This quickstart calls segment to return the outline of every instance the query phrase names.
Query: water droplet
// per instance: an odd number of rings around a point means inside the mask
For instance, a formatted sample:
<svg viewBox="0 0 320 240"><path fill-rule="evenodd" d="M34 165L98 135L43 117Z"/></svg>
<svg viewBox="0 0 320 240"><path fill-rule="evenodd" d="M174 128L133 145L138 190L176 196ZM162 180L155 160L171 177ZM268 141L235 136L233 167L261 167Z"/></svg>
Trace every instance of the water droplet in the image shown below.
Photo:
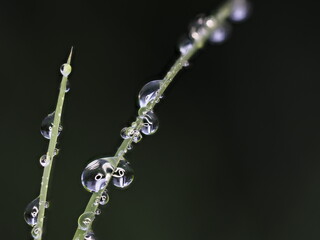
<svg viewBox="0 0 320 240"><path fill-rule="evenodd" d="M86 212L84 213L79 217L78 222L78 228L85 231L88 230L91 223L94 219L95 218L95 214L92 212Z"/></svg>
<svg viewBox="0 0 320 240"><path fill-rule="evenodd" d="M35 199L27 205L27 206L24 213L24 218L27 224L30 224L28 225L33 226L37 224L39 209L39 197L38 197Z"/></svg>
<svg viewBox="0 0 320 240"><path fill-rule="evenodd" d="M132 144L130 143L127 148L127 150L132 150L133 148Z"/></svg>
<svg viewBox="0 0 320 240"><path fill-rule="evenodd" d="M206 27L205 25L206 19L205 15L201 14L190 24L190 34L189 32L190 37L196 40L197 40L201 37L206 33Z"/></svg>
<svg viewBox="0 0 320 240"><path fill-rule="evenodd" d="M100 215L101 214L101 210L100 209L96 209L95 214L96 215Z"/></svg>
<svg viewBox="0 0 320 240"><path fill-rule="evenodd" d="M130 166L129 162L128 162L125 160L120 160L118 166L113 175L112 182L115 187L121 188L123 189L128 187L132 182L134 178L134 172L132 168Z"/></svg>
<svg viewBox="0 0 320 240"><path fill-rule="evenodd" d="M68 79L66 82L66 86L65 93L68 93L70 90L70 82Z"/></svg>
<svg viewBox="0 0 320 240"><path fill-rule="evenodd" d="M108 158L102 158L104 159L99 159L95 160L88 164L82 173L81 180L84 187L84 188L90 192L97 192L103 188L106 184L106 175L107 173L111 173L113 172L113 168Z"/></svg>
<svg viewBox="0 0 320 240"><path fill-rule="evenodd" d="M179 46L179 50L182 55L186 55L190 50L193 46L193 40L189 39L191 38L185 37L180 41L180 42L178 46Z"/></svg>
<svg viewBox="0 0 320 240"><path fill-rule="evenodd" d="M157 116L151 111L149 111L145 116L143 120L143 127L141 128L141 132L146 135L150 135L155 133L157 130L159 126L159 121Z"/></svg>
<svg viewBox="0 0 320 240"><path fill-rule="evenodd" d="M132 141L135 143L137 143L141 141L142 140L142 136L140 132L141 131L135 130L134 134L133 135Z"/></svg>
<svg viewBox="0 0 320 240"><path fill-rule="evenodd" d="M50 159L46 157L48 156L45 154L41 156L39 161L40 161L41 166L45 167L49 165L50 161Z"/></svg>
<svg viewBox="0 0 320 240"><path fill-rule="evenodd" d="M36 226L32 229L31 234L34 239L39 239L41 236L41 229L38 227Z"/></svg>
<svg viewBox="0 0 320 240"><path fill-rule="evenodd" d="M96 240L94 233L91 231L92 232L88 232L84 237L85 240Z"/></svg>
<svg viewBox="0 0 320 240"><path fill-rule="evenodd" d="M123 128L120 133L120 135L123 139L127 139L133 136L135 132L133 127L129 127L127 128Z"/></svg>
<svg viewBox="0 0 320 240"><path fill-rule="evenodd" d="M186 61L183 66L184 67L189 67L190 65L191 64L187 61Z"/></svg>
<svg viewBox="0 0 320 240"><path fill-rule="evenodd" d="M40 131L44 138L45 137L46 139L50 139L51 137L53 127L54 117L54 112L45 117L41 124L41 126ZM62 126L60 125L58 130L58 134L59 136L62 130Z"/></svg>
<svg viewBox="0 0 320 240"><path fill-rule="evenodd" d="M152 81L143 86L139 93L138 100L139 98L139 103L140 107L144 107L147 106L148 103L154 100L157 95L158 91L160 87L161 80L156 80Z"/></svg>
<svg viewBox="0 0 320 240"><path fill-rule="evenodd" d="M67 76L71 73L72 69L71 65L66 63L64 64L60 67L60 70L61 74L65 77L69 77Z"/></svg>
<svg viewBox="0 0 320 240"><path fill-rule="evenodd" d="M59 154L60 150L57 148L55 148L54 151L53 155L55 156Z"/></svg>
<svg viewBox="0 0 320 240"><path fill-rule="evenodd" d="M240 22L245 20L250 16L251 10L251 4L246 0L233 0L232 3L232 8L230 16L230 19L235 22Z"/></svg>
<svg viewBox="0 0 320 240"><path fill-rule="evenodd" d="M211 35L209 39L211 43L221 43L225 41L229 38L231 31L231 26L227 23L226 22L221 25L215 30L214 31Z"/></svg>
<svg viewBox="0 0 320 240"><path fill-rule="evenodd" d="M106 205L109 201L109 194L108 196L107 190L103 192L100 199L99 204L102 205Z"/></svg>

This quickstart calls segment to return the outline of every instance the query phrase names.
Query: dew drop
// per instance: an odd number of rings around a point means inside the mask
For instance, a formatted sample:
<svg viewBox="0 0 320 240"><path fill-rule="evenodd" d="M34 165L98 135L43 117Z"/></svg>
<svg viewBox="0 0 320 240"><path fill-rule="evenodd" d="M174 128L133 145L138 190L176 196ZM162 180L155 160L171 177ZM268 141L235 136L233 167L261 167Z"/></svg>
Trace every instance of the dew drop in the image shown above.
<svg viewBox="0 0 320 240"><path fill-rule="evenodd" d="M140 132L141 131L135 130L134 134L133 135L132 141L135 143L137 143L141 141L142 140L142 136Z"/></svg>
<svg viewBox="0 0 320 240"><path fill-rule="evenodd" d="M67 76L71 73L72 69L71 65L66 63L64 64L60 67L60 70L61 74L65 77L69 77Z"/></svg>
<svg viewBox="0 0 320 240"><path fill-rule="evenodd" d="M96 209L95 214L96 215L100 215L101 214L101 210L100 209Z"/></svg>
<svg viewBox="0 0 320 240"><path fill-rule="evenodd" d="M78 221L78 228L82 230L86 231L88 230L91 223L94 219L95 218L95 214L92 212L87 212L83 213L79 218Z"/></svg>
<svg viewBox="0 0 320 240"><path fill-rule="evenodd" d="M134 172L129 163L125 160L120 160L118 166L113 175L112 182L115 187L123 189L129 187L129 186L132 182L134 178Z"/></svg>
<svg viewBox="0 0 320 240"><path fill-rule="evenodd" d="M39 197L37 197L37 198L30 202L27 206L24 213L24 218L27 224L31 226L33 226L37 224L39 209Z"/></svg>
<svg viewBox="0 0 320 240"><path fill-rule="evenodd" d="M159 88L160 88L161 80L156 80L152 81L143 86L139 93L138 100L139 98L139 103L140 107L144 107L148 105L147 104L155 99L157 95Z"/></svg>
<svg viewBox="0 0 320 240"><path fill-rule="evenodd" d="M180 42L178 45L180 53L183 55L185 55L190 51L193 46L193 40L189 39L191 38L185 37L184 37Z"/></svg>
<svg viewBox="0 0 320 240"><path fill-rule="evenodd" d="M155 133L157 130L159 126L159 121L157 116L151 111L149 111L145 116L143 120L143 127L141 128L141 132L146 135L150 135Z"/></svg>
<svg viewBox="0 0 320 240"><path fill-rule="evenodd" d="M66 86L65 93L68 93L70 90L70 82L68 79L66 82Z"/></svg>
<svg viewBox="0 0 320 240"><path fill-rule="evenodd" d="M123 128L120 133L120 135L123 139L127 139L133 136L135 132L133 127L126 127L128 128Z"/></svg>
<svg viewBox="0 0 320 240"><path fill-rule="evenodd" d="M84 237L85 240L96 240L94 233L91 231L92 232L88 232Z"/></svg>
<svg viewBox="0 0 320 240"><path fill-rule="evenodd" d="M103 192L100 199L99 204L102 205L106 205L109 201L109 194L108 196L107 190Z"/></svg>
<svg viewBox="0 0 320 240"><path fill-rule="evenodd" d="M209 39L211 43L215 43L218 44L223 42L227 40L229 37L231 33L231 26L229 24L225 23L224 23L216 29L211 35Z"/></svg>
<svg viewBox="0 0 320 240"><path fill-rule="evenodd" d="M203 36L206 32L206 28L205 25L206 19L205 15L201 14L190 24L190 34L189 32L190 37L196 40L197 40Z"/></svg>
<svg viewBox="0 0 320 240"><path fill-rule="evenodd" d="M46 157L48 156L45 154L41 156L39 162L40 160L40 165L43 167L45 167L49 165L50 161L50 159Z"/></svg>
<svg viewBox="0 0 320 240"><path fill-rule="evenodd" d="M230 16L230 19L234 22L241 22L245 20L250 16L251 10L251 5L248 0L233 0L232 3L232 8Z"/></svg>
<svg viewBox="0 0 320 240"><path fill-rule="evenodd" d="M53 112L45 117L42 122L41 125L40 131L43 137L47 138L45 139L49 139L51 138L53 126L54 118L55 113ZM62 126L60 125L58 129L58 134L59 136L62 130Z"/></svg>
<svg viewBox="0 0 320 240"><path fill-rule="evenodd" d="M97 192L103 188L106 184L106 175L107 173L111 173L113 172L113 168L108 158L102 158L104 159L99 159L95 160L88 164L82 173L81 178L82 183L85 189L90 192Z"/></svg>
<svg viewBox="0 0 320 240"><path fill-rule="evenodd" d="M41 236L41 229L37 226L36 226L32 229L31 234L34 239L39 239Z"/></svg>

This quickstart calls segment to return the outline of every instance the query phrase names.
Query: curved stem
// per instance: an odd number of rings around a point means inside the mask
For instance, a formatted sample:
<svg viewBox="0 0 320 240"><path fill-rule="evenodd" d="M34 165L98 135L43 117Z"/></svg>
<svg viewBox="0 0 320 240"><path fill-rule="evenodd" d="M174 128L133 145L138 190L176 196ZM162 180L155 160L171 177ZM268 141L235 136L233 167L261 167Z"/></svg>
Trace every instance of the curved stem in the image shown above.
<svg viewBox="0 0 320 240"><path fill-rule="evenodd" d="M62 79L57 103L55 111L54 118L53 126L49 143L47 154L47 160L50 163L44 168L41 185L40 194L39 206L38 219L37 223L34 228L39 232L40 231L39 237L37 239L41 240L42 238L44 219L46 202L49 182L50 178L50 174L54 158L54 153L56 148L59 128L61 119L62 110L64 102L67 80L69 79L63 75ZM71 64L72 48L68 58L67 64Z"/></svg>
<svg viewBox="0 0 320 240"><path fill-rule="evenodd" d="M176 61L167 73L161 83L155 99L147 104L146 109L147 111L151 111L159 101L166 89L174 78L185 65L188 64L189 59L200 49L204 46L205 43L213 32L215 30L228 18L231 12L232 5L231 1L228 1L218 9L218 11L209 16L206 21L205 28L206 29L205 33L198 38L194 43L187 53L181 55ZM85 209L84 213L95 213L98 207L98 204L94 204L101 198L103 192L105 191L112 177L113 172L112 174L107 174L106 179L107 179L106 186L97 193L93 193ZM124 158L124 156L133 140L133 137L123 140L115 155L115 162L112 163L115 170L120 160ZM83 240L88 231L78 228L75 233L73 240ZM143 117L138 117L136 121L131 125L134 126L134 130L140 131L143 125ZM91 226L94 219L93 218L88 227L88 229L91 229Z"/></svg>

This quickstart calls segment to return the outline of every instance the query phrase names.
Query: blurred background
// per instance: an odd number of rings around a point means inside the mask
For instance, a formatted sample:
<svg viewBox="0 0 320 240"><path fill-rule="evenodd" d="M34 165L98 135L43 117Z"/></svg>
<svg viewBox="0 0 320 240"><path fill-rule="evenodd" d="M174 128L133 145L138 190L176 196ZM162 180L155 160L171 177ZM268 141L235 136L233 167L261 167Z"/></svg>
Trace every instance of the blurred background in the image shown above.
<svg viewBox="0 0 320 240"><path fill-rule="evenodd" d="M154 136L145 137L127 156L135 171L135 181L127 191L111 189L110 201L93 225L98 239L122 240L203 239L230 240L295 240L320 238L320 99L320 81L319 54L320 50L319 5L317 1L255 1L252 17L244 23L234 24L231 38L224 45L208 46L192 59L190 67L180 72L155 110L160 120L160 128ZM47 211L44 240L72 239L78 219L91 195L83 189L80 179L81 172L88 163L98 157L112 156L121 142L119 131L134 120L137 112L137 96L141 87L149 81L162 78L169 67L178 56L177 41L186 32L189 23L198 13L207 13L216 8L222 1L211 0L187 1L180 0L144 1L3 1L0 5L0 63L1 94L0 139L2 148L0 152L3 216L0 221L3 238L10 240L30 239L30 229L23 220L25 206L38 195L42 172L38 158L47 151L48 141L41 136L39 130L42 119L55 108L61 76L59 66L66 61L70 48L74 45L73 70L70 76L71 89L66 98L63 119L64 129L59 142L60 152L54 164L49 195L50 207Z"/></svg>

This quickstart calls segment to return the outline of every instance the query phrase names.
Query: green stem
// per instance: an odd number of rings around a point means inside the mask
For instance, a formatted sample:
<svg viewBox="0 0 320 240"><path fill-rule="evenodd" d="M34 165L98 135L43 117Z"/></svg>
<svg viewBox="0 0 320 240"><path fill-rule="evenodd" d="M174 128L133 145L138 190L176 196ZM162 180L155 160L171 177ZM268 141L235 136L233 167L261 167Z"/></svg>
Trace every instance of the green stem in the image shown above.
<svg viewBox="0 0 320 240"><path fill-rule="evenodd" d="M50 178L50 174L54 158L54 153L56 148L59 128L60 124L65 95L66 90L66 86L68 78L63 75L62 79L57 103L54 115L54 119L53 126L49 143L47 154L47 160L50 163L44 168L41 185L40 194L39 206L38 219L37 224L34 226L33 231L37 231L39 237L36 239L41 240L42 238L43 228L45 212L45 208L49 183ZM68 58L67 64L71 64L72 48Z"/></svg>
<svg viewBox="0 0 320 240"><path fill-rule="evenodd" d="M151 111L159 101L166 89L174 78L185 65L188 64L189 59L200 49L202 48L210 36L230 15L232 6L231 1L227 1L226 3L219 8L217 12L213 13L206 19L211 21L206 25L206 33L200 36L194 43L192 47L186 54L180 56L173 65L167 73L163 79L157 94L154 100L148 103L146 107L146 111ZM106 189L112 177L113 173L107 174L106 179L107 179L106 186L97 193L93 193L85 209L84 213L95 213L99 205L95 203L101 198L102 194ZM115 155L116 160L112 163L115 170L121 158L122 160L133 140L131 136L131 138L123 140ZM85 230L78 228L75 233L73 240L83 240L85 236L91 228L94 220L94 217L92 218L86 231ZM138 117L136 121L132 125L136 131L140 131L143 125L143 117Z"/></svg>

